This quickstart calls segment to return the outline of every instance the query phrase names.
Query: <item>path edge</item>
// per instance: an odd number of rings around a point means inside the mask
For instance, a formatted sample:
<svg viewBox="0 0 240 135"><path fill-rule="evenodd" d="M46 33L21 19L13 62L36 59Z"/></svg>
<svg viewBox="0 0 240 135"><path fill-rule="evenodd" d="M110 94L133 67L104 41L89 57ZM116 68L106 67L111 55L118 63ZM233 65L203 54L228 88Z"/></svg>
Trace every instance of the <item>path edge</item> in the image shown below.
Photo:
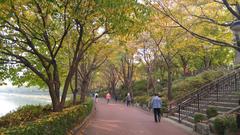
<svg viewBox="0 0 240 135"><path fill-rule="evenodd" d="M96 107L94 102L93 100L93 104L91 113L85 118L84 119L81 123L76 125L67 135L77 135L77 133L79 133L85 126L96 112Z"/></svg>
<svg viewBox="0 0 240 135"><path fill-rule="evenodd" d="M164 117L164 119L177 127L182 129L186 131L184 132L186 132L192 135L201 135L199 133L195 132L194 131L192 128L188 127L177 122L169 118L168 119L168 115L166 116L162 116L163 119ZM150 110L148 109L146 109L140 106L138 106L134 104L133 103L133 107L140 111L141 111L149 115L152 115L153 117L153 113L150 108ZM212 135L211 133L210 135Z"/></svg>

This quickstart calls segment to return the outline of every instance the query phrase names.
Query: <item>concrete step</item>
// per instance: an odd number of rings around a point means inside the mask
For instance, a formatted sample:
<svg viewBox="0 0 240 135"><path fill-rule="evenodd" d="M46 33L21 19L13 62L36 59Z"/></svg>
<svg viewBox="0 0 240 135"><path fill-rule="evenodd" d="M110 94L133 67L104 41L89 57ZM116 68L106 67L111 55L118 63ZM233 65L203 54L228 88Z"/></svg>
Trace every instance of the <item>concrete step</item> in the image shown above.
<svg viewBox="0 0 240 135"><path fill-rule="evenodd" d="M194 117L194 114L197 113L201 113L205 115L206 115L206 108L202 109L199 111L198 112L197 108L195 108L194 112L193 112L189 110L183 109L181 110L181 114L186 115L192 117ZM220 114L222 114L226 112L220 111L217 112ZM177 112L176 111L176 113L177 113Z"/></svg>
<svg viewBox="0 0 240 135"><path fill-rule="evenodd" d="M223 97L219 97L218 100L218 102L225 102L238 103L239 101L239 97L238 99L236 98ZM215 97L209 97L202 99L202 101L217 101L217 98Z"/></svg>
<svg viewBox="0 0 240 135"><path fill-rule="evenodd" d="M215 105L211 104L207 105L203 104L199 104L199 106L201 110L205 110L210 107L214 107L215 108L219 111L225 112L230 110L234 108L235 107L227 106ZM196 104L192 104L188 107L190 107L198 109L198 105Z"/></svg>
<svg viewBox="0 0 240 135"><path fill-rule="evenodd" d="M209 97L218 98L216 97L221 98L230 98L239 99L239 95L235 95L234 93L234 95L230 94L224 94L226 95L218 94L220 95L214 94L209 94Z"/></svg>
<svg viewBox="0 0 240 135"><path fill-rule="evenodd" d="M237 104L239 103L229 102L224 102L210 101L202 100L201 99L200 104L207 104L219 106L229 107L233 107L233 108L239 105Z"/></svg>
<svg viewBox="0 0 240 135"><path fill-rule="evenodd" d="M200 112L205 113L207 109L207 108L212 107L216 108L218 112L219 111L222 112L226 112L234 108L232 107L226 107L222 106L208 105L207 106L199 104L201 105L199 105L200 107ZM185 110L198 110L198 106L194 104L195 105L193 105L186 107L185 106Z"/></svg>
<svg viewBox="0 0 240 135"><path fill-rule="evenodd" d="M193 117L188 115L180 114L180 117L183 118L185 118L183 119L192 123L194 123L194 118ZM178 118L179 116L179 114L177 113L175 113L172 115Z"/></svg>
<svg viewBox="0 0 240 135"><path fill-rule="evenodd" d="M181 114L186 115L190 117L194 117L194 113L199 111L191 112L188 110L181 110ZM178 113L177 111L176 113ZM205 113L204 112L204 114L205 114Z"/></svg>
<svg viewBox="0 0 240 135"><path fill-rule="evenodd" d="M180 123L188 127L193 128L194 128L194 123L188 122L190 121L183 120L182 119ZM167 117L177 122L179 122L178 117L172 116Z"/></svg>

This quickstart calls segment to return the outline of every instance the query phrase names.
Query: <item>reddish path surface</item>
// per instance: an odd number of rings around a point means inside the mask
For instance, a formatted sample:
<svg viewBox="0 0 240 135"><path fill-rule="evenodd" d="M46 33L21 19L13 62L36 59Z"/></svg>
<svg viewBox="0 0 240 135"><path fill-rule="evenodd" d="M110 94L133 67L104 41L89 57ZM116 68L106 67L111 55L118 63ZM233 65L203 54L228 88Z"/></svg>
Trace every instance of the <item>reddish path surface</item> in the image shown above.
<svg viewBox="0 0 240 135"><path fill-rule="evenodd" d="M174 124L163 118L160 123L155 123L152 114L141 110L134 107L127 107L121 104L116 104L112 103L108 104L107 105L105 101L101 101L96 104L96 112L94 115L88 123L84 130L78 133L78 135L133 135L192 135L192 133L190 133L186 130L177 126Z"/></svg>

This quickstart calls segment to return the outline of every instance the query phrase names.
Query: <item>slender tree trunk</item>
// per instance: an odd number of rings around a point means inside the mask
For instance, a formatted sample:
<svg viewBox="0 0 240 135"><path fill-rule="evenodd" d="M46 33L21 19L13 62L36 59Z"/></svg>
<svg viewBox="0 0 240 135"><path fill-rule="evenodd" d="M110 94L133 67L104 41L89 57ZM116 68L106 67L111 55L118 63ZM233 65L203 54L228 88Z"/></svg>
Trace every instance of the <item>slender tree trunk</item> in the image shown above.
<svg viewBox="0 0 240 135"><path fill-rule="evenodd" d="M73 105L76 105L77 103L77 93L74 89L73 96Z"/></svg>
<svg viewBox="0 0 240 135"><path fill-rule="evenodd" d="M183 67L183 74L184 76L188 76L188 70L187 65L184 64Z"/></svg>
<svg viewBox="0 0 240 135"><path fill-rule="evenodd" d="M151 74L150 76L150 80L152 91L154 94L156 92L155 81L155 80Z"/></svg>
<svg viewBox="0 0 240 135"><path fill-rule="evenodd" d="M116 95L115 84L114 83L110 84L113 86L111 86L112 92L112 94L115 99Z"/></svg>
<svg viewBox="0 0 240 135"><path fill-rule="evenodd" d="M76 65L71 68L70 69L70 70L67 76L64 84L62 96L61 101L61 103L60 103L62 107L62 109L65 103L68 89L71 82L71 80L74 74L74 72L76 69L77 68Z"/></svg>
<svg viewBox="0 0 240 135"><path fill-rule="evenodd" d="M77 101L78 85L78 73L76 69L75 74L75 79L74 77L75 81L75 87L73 93L73 105L76 105Z"/></svg>
<svg viewBox="0 0 240 135"><path fill-rule="evenodd" d="M171 101L172 101L173 97L172 86L172 72L170 68L168 66L168 85L167 83L168 87L168 100Z"/></svg>

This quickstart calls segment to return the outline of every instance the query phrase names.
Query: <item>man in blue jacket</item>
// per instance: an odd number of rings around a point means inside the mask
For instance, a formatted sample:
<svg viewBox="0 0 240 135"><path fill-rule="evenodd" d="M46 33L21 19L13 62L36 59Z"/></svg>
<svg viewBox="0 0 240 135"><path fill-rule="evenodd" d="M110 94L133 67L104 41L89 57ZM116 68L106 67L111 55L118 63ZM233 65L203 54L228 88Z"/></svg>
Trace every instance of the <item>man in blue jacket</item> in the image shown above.
<svg viewBox="0 0 240 135"><path fill-rule="evenodd" d="M151 105L153 109L154 114L155 122L160 122L161 118L161 114L162 102L159 96L157 96L159 95L155 93L154 96L151 101Z"/></svg>

